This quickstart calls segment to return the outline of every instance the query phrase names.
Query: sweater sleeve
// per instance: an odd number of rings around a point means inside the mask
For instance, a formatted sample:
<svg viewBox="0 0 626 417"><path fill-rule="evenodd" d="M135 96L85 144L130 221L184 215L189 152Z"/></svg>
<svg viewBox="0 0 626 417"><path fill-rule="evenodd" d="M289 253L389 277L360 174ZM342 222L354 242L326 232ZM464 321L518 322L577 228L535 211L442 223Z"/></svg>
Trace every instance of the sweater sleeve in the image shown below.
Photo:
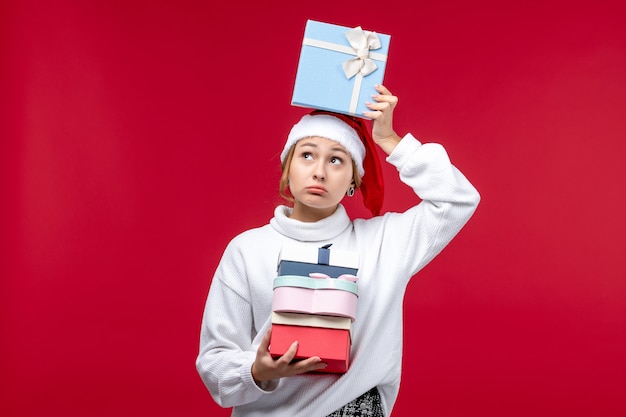
<svg viewBox="0 0 626 417"><path fill-rule="evenodd" d="M251 302L245 283L245 272L240 252L232 242L227 248L212 280L203 315L200 339L200 348L196 363L198 373L216 402L223 407L230 407L250 403L276 388L277 381L271 381L263 386L264 391L255 383L251 373L251 368L256 356L255 336Z"/></svg>
<svg viewBox="0 0 626 417"><path fill-rule="evenodd" d="M388 157L387 161L396 167L403 182L412 188L422 202L403 213L388 213L383 216L381 229L383 234L380 251L380 256L387 260L393 259L397 266L399 274L409 279L429 262L446 246L468 221L476 209L480 199L479 193L467 179L451 162L443 146L435 143L422 144L410 134L407 134ZM393 253L389 253L392 247Z"/></svg>

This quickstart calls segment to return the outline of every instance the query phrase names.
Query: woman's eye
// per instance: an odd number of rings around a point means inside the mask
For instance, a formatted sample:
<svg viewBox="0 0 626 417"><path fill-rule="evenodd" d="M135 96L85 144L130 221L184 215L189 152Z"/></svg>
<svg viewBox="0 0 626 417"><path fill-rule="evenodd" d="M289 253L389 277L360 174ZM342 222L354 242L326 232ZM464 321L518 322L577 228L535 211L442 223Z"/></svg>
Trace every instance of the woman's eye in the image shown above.
<svg viewBox="0 0 626 417"><path fill-rule="evenodd" d="M332 165L333 164L339 164L343 163L343 160L341 158L337 157L332 157L330 161Z"/></svg>
<svg viewBox="0 0 626 417"><path fill-rule="evenodd" d="M309 160L312 159L313 156L312 155L310 152L304 152L302 155L302 156L305 160Z"/></svg>

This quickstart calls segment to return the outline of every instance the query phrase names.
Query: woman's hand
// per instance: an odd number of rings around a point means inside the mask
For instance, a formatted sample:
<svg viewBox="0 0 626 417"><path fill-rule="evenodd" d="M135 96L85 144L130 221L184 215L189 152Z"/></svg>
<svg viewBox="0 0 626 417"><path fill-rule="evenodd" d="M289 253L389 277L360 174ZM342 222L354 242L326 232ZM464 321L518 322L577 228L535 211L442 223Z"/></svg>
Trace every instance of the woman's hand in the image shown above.
<svg viewBox="0 0 626 417"><path fill-rule="evenodd" d="M371 97L375 102L367 102L366 105L371 111L362 112L365 116L373 120L372 135L375 142L389 155L401 139L394 131L392 122L393 116L393 112L398 102L398 98L391 93L387 88L381 85L376 85L375 88L379 92Z"/></svg>
<svg viewBox="0 0 626 417"><path fill-rule="evenodd" d="M254 379L257 384L262 382L300 374L325 368L326 364L322 362L319 357L313 357L292 363L297 351L297 342L293 343L284 355L275 360L269 353L269 347L271 335L271 328L265 335L257 351L256 358L252 366L251 372Z"/></svg>

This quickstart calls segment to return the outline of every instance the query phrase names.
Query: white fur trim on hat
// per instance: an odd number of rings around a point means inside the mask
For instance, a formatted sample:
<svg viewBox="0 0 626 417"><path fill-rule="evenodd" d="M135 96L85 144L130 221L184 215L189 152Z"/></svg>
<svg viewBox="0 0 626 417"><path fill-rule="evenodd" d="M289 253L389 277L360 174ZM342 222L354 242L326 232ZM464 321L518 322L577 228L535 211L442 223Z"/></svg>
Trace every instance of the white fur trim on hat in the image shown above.
<svg viewBox="0 0 626 417"><path fill-rule="evenodd" d="M298 141L303 138L316 136L333 140L345 147L354 161L361 176L364 176L363 161L366 151L362 142L355 130L343 121L336 117L324 114L312 115L307 114L302 117L300 121L293 126L289 134L283 150L281 154L281 161L283 163L291 147Z"/></svg>

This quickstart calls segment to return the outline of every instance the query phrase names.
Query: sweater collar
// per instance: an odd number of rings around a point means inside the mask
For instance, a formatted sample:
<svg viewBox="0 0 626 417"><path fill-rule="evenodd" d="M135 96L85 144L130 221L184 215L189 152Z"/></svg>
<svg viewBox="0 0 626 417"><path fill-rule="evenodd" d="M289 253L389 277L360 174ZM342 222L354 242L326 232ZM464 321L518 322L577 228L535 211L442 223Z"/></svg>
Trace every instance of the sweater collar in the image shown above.
<svg viewBox="0 0 626 417"><path fill-rule="evenodd" d="M317 222L304 222L290 218L292 208L282 205L275 208L274 216L270 221L270 225L279 233L295 240L306 242L328 241L343 233L346 228L350 226L351 221L343 205L339 204L335 212L331 215Z"/></svg>

